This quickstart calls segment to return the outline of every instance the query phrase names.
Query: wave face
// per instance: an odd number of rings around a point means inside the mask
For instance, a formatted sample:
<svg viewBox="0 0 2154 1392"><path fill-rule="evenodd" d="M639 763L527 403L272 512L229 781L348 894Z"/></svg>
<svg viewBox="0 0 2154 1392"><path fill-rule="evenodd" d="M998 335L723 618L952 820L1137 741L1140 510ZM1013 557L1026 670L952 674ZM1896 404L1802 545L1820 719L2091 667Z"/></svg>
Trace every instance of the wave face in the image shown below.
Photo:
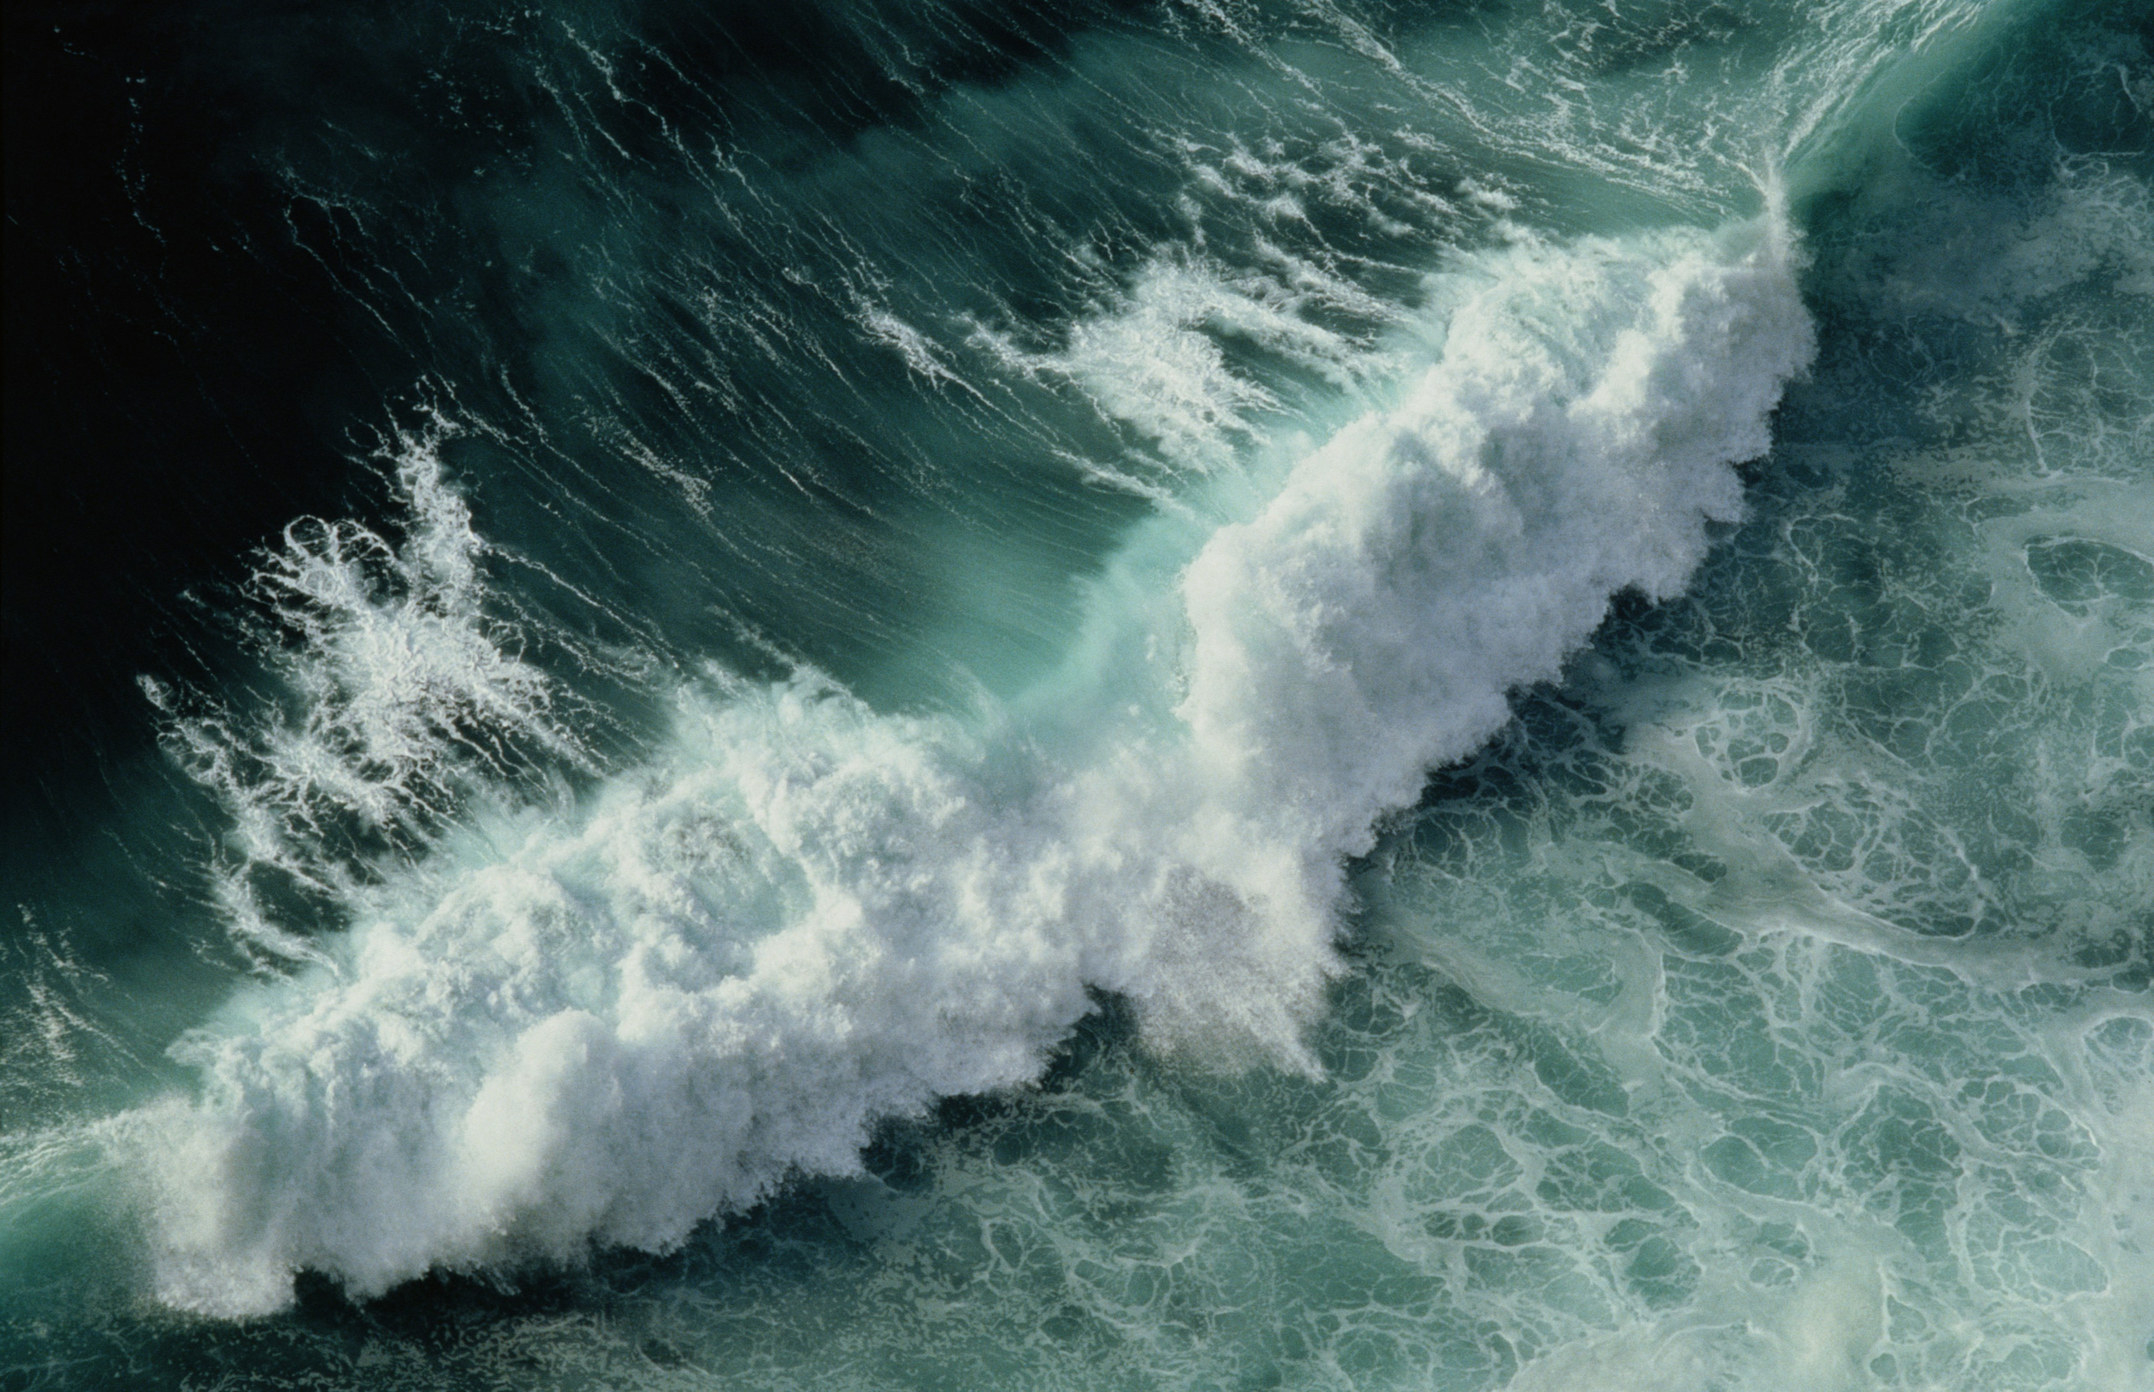
<svg viewBox="0 0 2154 1392"><path fill-rule="evenodd" d="M2143 32L2098 5L1758 2L1705 8L833 5L783 19L669 6L384 11L363 19L68 37L142 79L113 176L158 247L160 333L197 345L181 391L138 407L186 449L188 410L211 409L242 451L198 468L235 503L110 531L82 603L132 575L144 618L98 618L129 670L50 648L95 760L45 753L9 865L22 927L0 957L0 1274L0 1365L40 1388L127 1374L345 1386L642 1385L1613 1388L2126 1386L2154 1361L2153 1135L2154 669L2154 71ZM150 338L120 289L154 259L125 232L74 253L95 333ZM213 140L184 126L207 88L225 94ZM251 326L257 367L206 350Z"/></svg>

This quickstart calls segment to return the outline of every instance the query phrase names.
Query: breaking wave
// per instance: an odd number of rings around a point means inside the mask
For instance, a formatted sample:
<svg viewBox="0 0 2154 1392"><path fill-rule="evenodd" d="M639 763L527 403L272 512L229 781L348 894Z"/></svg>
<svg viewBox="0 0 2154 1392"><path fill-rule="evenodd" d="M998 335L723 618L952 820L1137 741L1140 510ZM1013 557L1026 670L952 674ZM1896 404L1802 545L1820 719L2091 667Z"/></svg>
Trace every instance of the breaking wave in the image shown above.
<svg viewBox="0 0 2154 1392"><path fill-rule="evenodd" d="M322 1271L363 1297L425 1272L575 1258L596 1242L662 1250L798 1175L852 1173L876 1123L954 1096L1025 1083L1104 990L1128 999L1153 1047L1214 1063L1313 1067L1300 1036L1336 966L1347 860L1370 849L1380 819L1415 802L1426 770L1469 754L1508 719L1507 692L1554 676L1623 590L1675 595L1743 501L1736 464L1764 453L1781 389L1813 353L1791 232L1779 213L1721 230L1512 245L1460 261L1435 282L1423 340L1440 344L1373 409L1300 457L1213 459L1135 534L1096 581L1061 669L1018 698L951 715L879 711L814 669L760 682L715 667L678 685L670 736L643 764L599 776L550 682L518 654L516 625L487 615L482 542L427 439L406 440L395 461L409 514L401 543L348 524L295 526L258 574L288 700L274 715L201 712L160 686L174 748L233 812L226 915L235 934L293 969L249 986L180 1047L201 1088L136 1114L125 1130L147 1183L161 1298L187 1309L230 1315L281 1308L300 1270ZM1157 394L1122 411L1168 444L1241 408ZM331 903L349 931L311 936L285 925L252 887L274 880ZM1073 330L1069 371L1099 382L1136 323L1128 313ZM584 767L582 793L532 770Z"/></svg>

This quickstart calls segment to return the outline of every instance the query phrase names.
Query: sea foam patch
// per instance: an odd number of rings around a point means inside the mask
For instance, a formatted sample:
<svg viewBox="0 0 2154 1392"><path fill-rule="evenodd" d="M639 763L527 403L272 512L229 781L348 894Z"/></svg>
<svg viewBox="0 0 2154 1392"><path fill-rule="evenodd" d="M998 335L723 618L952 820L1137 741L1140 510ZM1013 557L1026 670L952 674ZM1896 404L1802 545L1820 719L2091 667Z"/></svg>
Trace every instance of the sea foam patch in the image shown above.
<svg viewBox="0 0 2154 1392"><path fill-rule="evenodd" d="M321 946L331 960L244 991L182 1050L201 1074L200 1092L142 1112L128 1130L148 1189L161 1297L181 1307L232 1315L279 1308L308 1268L365 1297L427 1271L576 1258L596 1242L662 1250L801 1173L849 1174L877 1121L1029 1079L1102 989L1126 995L1155 1045L1208 1059L1311 1067L1300 1037L1333 970L1344 859L1370 847L1378 818L1413 801L1427 768L1467 754L1505 722L1510 688L1552 676L1624 588L1673 595L1742 502L1733 464L1763 453L1779 391L1813 351L1785 223L1774 217L1721 230L1505 248L1447 281L1448 333L1394 398L1285 470L1275 491L1208 533L1188 517L1163 518L1174 563L1126 560L1096 587L1082 666L1010 708L960 718L879 712L812 671L771 686L714 671L680 691L672 739L647 765L614 773L571 811L476 798L414 858L332 885L354 927ZM483 586L454 569L402 627L412 671L473 674L428 686L390 732L426 748L350 795L359 814L402 789L485 780L489 735L551 738L553 716L482 618ZM349 642L411 596L363 589L307 599L341 621L289 620L296 688L330 694L385 690L378 648ZM259 759L219 788L281 848L315 835L329 781L283 796L281 766ZM421 518L446 507L422 472L406 480Z"/></svg>

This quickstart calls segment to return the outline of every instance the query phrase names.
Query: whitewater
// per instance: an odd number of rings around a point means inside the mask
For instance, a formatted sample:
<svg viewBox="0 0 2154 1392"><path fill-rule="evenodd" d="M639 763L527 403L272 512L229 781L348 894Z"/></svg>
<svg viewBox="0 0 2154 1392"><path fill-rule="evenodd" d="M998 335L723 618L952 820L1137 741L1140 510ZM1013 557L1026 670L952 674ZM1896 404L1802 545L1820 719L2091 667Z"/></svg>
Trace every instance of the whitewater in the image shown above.
<svg viewBox="0 0 2154 1392"><path fill-rule="evenodd" d="M332 83L302 100L229 54L232 91L279 93L231 147L271 192L159 232L226 240L337 306L359 412L307 400L344 437L337 494L157 593L100 761L38 777L8 881L21 925L0 957L0 1367L27 1388L98 1386L127 1371L180 1386L2127 1388L2154 1357L2154 56L2129 5L1759 4L1586 11L1171 5L999 21L962 7L838 6L802 18L398 9L374 36L418 97Z"/></svg>
<svg viewBox="0 0 2154 1392"><path fill-rule="evenodd" d="M1156 1046L1311 1069L1299 1036L1332 972L1344 860L1370 849L1375 820L1412 802L1428 767L1469 753L1507 720L1510 686L1554 677L1622 588L1678 593L1705 550L1707 523L1740 514L1735 464L1765 451L1767 414L1812 350L1783 228L1768 223L1705 238L1509 253L1453 312L1443 354L1391 410L1359 420L1289 470L1277 495L1172 566L1163 537L1098 588L1136 610L1091 612L1079 669L973 720L880 717L812 671L764 689L723 678L685 689L666 762L606 780L568 827L509 818L464 829L414 880L369 887L335 959L241 1003L233 1037L195 1036L183 1046L205 1073L205 1099L149 1121L143 1156L157 1174L161 1292L175 1303L227 1315L279 1308L299 1268L325 1271L365 1297L436 1268L577 1255L593 1240L666 1250L705 1218L763 1197L790 1174L854 1174L874 1122L1031 1079L1100 989L1128 998ZM293 537L281 581L334 710L261 734L260 781L228 778L240 823L267 827L249 854L275 862L291 854L275 823L336 799L388 820L413 779L377 775L439 759L436 747L546 729L539 688L485 637L470 576L477 538L422 440L398 464L417 511L393 563L407 586L392 608L373 598L356 546ZM1542 341L1531 311L1562 305L1564 340Z"/></svg>

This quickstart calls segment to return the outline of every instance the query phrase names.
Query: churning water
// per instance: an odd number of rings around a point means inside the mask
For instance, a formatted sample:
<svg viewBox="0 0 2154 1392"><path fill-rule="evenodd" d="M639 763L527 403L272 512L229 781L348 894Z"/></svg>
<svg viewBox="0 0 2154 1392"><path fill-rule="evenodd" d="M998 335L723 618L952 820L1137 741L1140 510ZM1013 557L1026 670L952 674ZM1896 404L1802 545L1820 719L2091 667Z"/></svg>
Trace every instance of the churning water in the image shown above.
<svg viewBox="0 0 2154 1392"><path fill-rule="evenodd" d="M10 318L11 404L44 332L172 343L200 388L142 405L120 351L59 353L28 411L119 415L11 444L10 591L11 754L11 922L0 955L0 1363L9 1387L2125 1389L2154 1381L2154 15L2132 0L1491 3L830 4L788 15L627 0L567 6L185 7L144 34L63 14L39 51L134 86L94 175L128 192L107 244L9 193L59 292ZM124 535L33 469L146 480ZM58 79L9 101L13 126L65 105ZM219 412L244 468L186 430Z"/></svg>

